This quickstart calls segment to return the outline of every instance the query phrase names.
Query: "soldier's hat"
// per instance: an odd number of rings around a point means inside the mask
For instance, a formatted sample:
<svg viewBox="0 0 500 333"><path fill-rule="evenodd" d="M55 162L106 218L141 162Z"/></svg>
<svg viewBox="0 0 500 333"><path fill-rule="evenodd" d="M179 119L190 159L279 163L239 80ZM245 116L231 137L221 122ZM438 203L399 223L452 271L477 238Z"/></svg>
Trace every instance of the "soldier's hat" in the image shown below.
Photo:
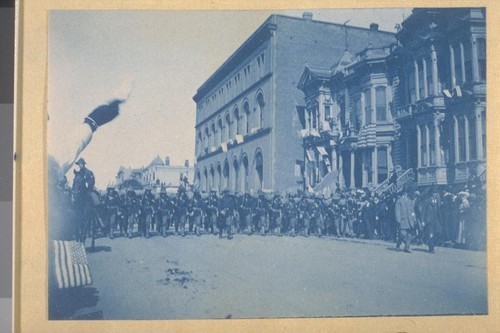
<svg viewBox="0 0 500 333"><path fill-rule="evenodd" d="M145 191L150 191L153 189L149 186L148 185L145 189Z"/></svg>
<svg viewBox="0 0 500 333"><path fill-rule="evenodd" d="M79 158L76 162L75 164L80 165L85 165L86 163L86 162L83 158Z"/></svg>

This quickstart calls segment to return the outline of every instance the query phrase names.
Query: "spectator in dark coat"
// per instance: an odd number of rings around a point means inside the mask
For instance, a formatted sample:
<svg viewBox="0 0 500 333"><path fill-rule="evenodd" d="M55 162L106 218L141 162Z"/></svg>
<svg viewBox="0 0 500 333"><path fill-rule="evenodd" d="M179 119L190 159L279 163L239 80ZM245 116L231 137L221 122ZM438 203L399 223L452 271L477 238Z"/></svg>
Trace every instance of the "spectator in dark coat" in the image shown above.
<svg viewBox="0 0 500 333"><path fill-rule="evenodd" d="M441 202L436 188L432 188L430 195L424 202L422 209L422 220L424 228L424 236L426 241L429 248L429 253L434 253L434 249L436 244L436 237L441 234L442 228L441 229L442 221Z"/></svg>

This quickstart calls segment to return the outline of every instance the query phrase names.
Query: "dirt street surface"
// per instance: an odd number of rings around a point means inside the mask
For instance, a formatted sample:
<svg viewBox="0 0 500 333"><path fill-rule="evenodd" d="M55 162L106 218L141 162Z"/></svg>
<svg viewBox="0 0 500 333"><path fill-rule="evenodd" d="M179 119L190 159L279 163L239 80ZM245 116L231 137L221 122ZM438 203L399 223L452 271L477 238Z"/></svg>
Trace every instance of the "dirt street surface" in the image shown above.
<svg viewBox="0 0 500 333"><path fill-rule="evenodd" d="M171 319L293 317L320 317L401 315L487 314L487 287L485 253L438 247L435 254L429 254L425 247L413 247L413 253L396 252L394 244L380 241L366 241L350 239L260 236L236 235L233 240L221 239L211 235L183 237L167 237L98 239L96 251L87 254L95 284L80 291L81 301L70 318L85 319Z"/></svg>

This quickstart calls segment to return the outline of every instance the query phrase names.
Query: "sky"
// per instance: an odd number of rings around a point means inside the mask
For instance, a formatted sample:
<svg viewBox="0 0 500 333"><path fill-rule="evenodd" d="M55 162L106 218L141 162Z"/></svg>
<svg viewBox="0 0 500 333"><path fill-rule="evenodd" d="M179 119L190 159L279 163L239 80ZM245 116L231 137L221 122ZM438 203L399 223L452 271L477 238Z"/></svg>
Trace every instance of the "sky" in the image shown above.
<svg viewBox="0 0 500 333"><path fill-rule="evenodd" d="M301 17L304 10L268 11L142 11L123 10L119 11L49 11L48 118L48 152L61 162L67 151L69 142L75 135L75 130L86 116L96 107L106 103L123 92L124 83L134 81L127 102L121 106L120 114L114 121L101 127L94 133L93 140L82 154L96 178L96 187L102 189L113 181L120 166L135 168L148 165L158 155L164 159L169 156L173 165L182 165L187 158L194 165L195 119L196 106L192 98L197 90L246 39L273 13ZM350 19L348 25L368 28L371 22L379 23L380 30L395 32L395 25L411 14L411 9L347 9L317 10L311 9L313 19L342 24ZM68 176L71 183L71 171Z"/></svg>

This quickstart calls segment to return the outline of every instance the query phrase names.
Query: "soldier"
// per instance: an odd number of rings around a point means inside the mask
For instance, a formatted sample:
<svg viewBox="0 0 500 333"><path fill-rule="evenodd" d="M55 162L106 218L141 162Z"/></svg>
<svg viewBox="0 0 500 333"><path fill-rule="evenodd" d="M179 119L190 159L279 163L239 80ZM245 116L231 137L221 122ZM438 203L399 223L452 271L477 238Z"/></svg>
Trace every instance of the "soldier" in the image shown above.
<svg viewBox="0 0 500 333"><path fill-rule="evenodd" d="M326 231L329 236L336 235L334 236L340 237L341 231L341 222L339 213L338 198L333 197L329 201L325 201L325 225Z"/></svg>
<svg viewBox="0 0 500 333"><path fill-rule="evenodd" d="M172 214L174 209L174 205L168 196L165 190L162 190L160 194L158 205L158 209L161 219L161 233L163 237L167 237L167 233L169 228L170 222L172 218Z"/></svg>
<svg viewBox="0 0 500 333"><path fill-rule="evenodd" d="M288 194L288 199L285 206L285 210L289 229L288 228L289 234L293 237L295 237L295 235L297 224L299 214L299 210L297 204L296 198L292 194Z"/></svg>
<svg viewBox="0 0 500 333"><path fill-rule="evenodd" d="M177 193L176 204L176 211L175 230L176 236L180 232L182 237L186 236L185 235L185 226L187 218L189 206L189 199L186 192L184 187L180 186Z"/></svg>
<svg viewBox="0 0 500 333"><path fill-rule="evenodd" d="M124 213L125 195L123 192L121 195L120 193L118 198L117 217L117 223L119 227L120 235L121 236L126 236L127 234L127 221L126 221Z"/></svg>
<svg viewBox="0 0 500 333"><path fill-rule="evenodd" d="M79 169L74 171L74 177L72 189L72 195L76 216L78 220L80 241L85 241L88 224L94 212L95 213L92 201L89 194L94 190L95 182L95 178L93 172L86 167L85 159L81 158L75 163Z"/></svg>
<svg viewBox="0 0 500 333"><path fill-rule="evenodd" d="M250 195L249 193L245 193L242 200L241 205L241 216L245 223L245 226L249 235L253 234L252 233L253 225L253 221L254 215L253 210L255 209L255 205L254 201Z"/></svg>
<svg viewBox="0 0 500 333"><path fill-rule="evenodd" d="M142 221L141 225L142 227L142 233L146 238L150 237L151 226L155 210L155 201L154 196L151 192L151 188L147 187L141 201L141 205Z"/></svg>
<svg viewBox="0 0 500 333"><path fill-rule="evenodd" d="M124 210L127 217L127 229L128 237L131 238L133 237L133 228L134 224L137 220L138 216L138 206L139 204L138 199L136 193L132 190L128 190L127 193L125 200L125 210Z"/></svg>
<svg viewBox="0 0 500 333"><path fill-rule="evenodd" d="M269 229L276 230L277 233L279 237L280 235L281 237L282 221L282 209L283 205L281 200L281 196L279 194L275 194L272 202L269 209L270 210L270 214L271 228Z"/></svg>
<svg viewBox="0 0 500 333"><path fill-rule="evenodd" d="M206 208L209 231L214 235L216 235L216 231L218 218L219 214L218 203L219 200L217 196L217 192L214 190L212 190L207 201Z"/></svg>
<svg viewBox="0 0 500 333"><path fill-rule="evenodd" d="M258 222L258 228L260 231L261 236L265 236L268 227L267 223L267 219L268 205L267 200L263 192L260 192L257 201L255 211L256 209L256 214Z"/></svg>
<svg viewBox="0 0 500 333"><path fill-rule="evenodd" d="M376 234L379 239L385 239L384 230L385 229L383 225L387 222L387 215L386 217L387 209L387 205L384 201L380 200L379 196L377 193L374 197L373 201L374 209L374 226L375 236Z"/></svg>
<svg viewBox="0 0 500 333"><path fill-rule="evenodd" d="M112 186L108 186L106 195L104 201L105 207L106 221L109 228L109 238L112 239L114 238L114 231L116 228L117 217L118 213L119 197L118 192Z"/></svg>
<svg viewBox="0 0 500 333"><path fill-rule="evenodd" d="M340 193L340 197L337 206L337 218L339 225L339 232L337 235L341 237L345 237L343 236L349 237L350 235L350 231L348 227L348 202L346 198L344 193Z"/></svg>
<svg viewBox="0 0 500 333"><path fill-rule="evenodd" d="M311 220L313 227L313 229L317 237L321 237L324 227L324 214L323 195L319 194L314 197L310 206L309 205L310 211Z"/></svg>
<svg viewBox="0 0 500 333"><path fill-rule="evenodd" d="M230 241L232 238L232 226L234 222L235 208L236 210L235 198L230 194L228 189L223 191L223 195L220 201L219 212L220 210L220 218L221 222L219 230L219 238L222 238L223 229L225 228Z"/></svg>
<svg viewBox="0 0 500 333"><path fill-rule="evenodd" d="M441 203L436 187L432 187L430 195L423 204L422 210L422 214L421 218L423 222L424 232L424 238L429 248L429 253L435 253L434 249L436 244L436 235L440 233L441 229L442 214L441 211Z"/></svg>
<svg viewBox="0 0 500 333"><path fill-rule="evenodd" d="M309 235L310 223L310 212L308 199L305 194L302 194L301 200L298 207L299 209L299 215L300 229L304 236L308 237Z"/></svg>
<svg viewBox="0 0 500 333"><path fill-rule="evenodd" d="M200 237L200 230L202 226L202 214L204 209L204 205L200 192L197 190L195 190L192 201L191 202L191 207L193 214L194 226L196 235Z"/></svg>
<svg viewBox="0 0 500 333"><path fill-rule="evenodd" d="M365 239L373 239L373 233L374 227L373 227L375 216L375 211L373 203L368 196L365 196L361 209L361 224L362 228L359 234L364 236Z"/></svg>

